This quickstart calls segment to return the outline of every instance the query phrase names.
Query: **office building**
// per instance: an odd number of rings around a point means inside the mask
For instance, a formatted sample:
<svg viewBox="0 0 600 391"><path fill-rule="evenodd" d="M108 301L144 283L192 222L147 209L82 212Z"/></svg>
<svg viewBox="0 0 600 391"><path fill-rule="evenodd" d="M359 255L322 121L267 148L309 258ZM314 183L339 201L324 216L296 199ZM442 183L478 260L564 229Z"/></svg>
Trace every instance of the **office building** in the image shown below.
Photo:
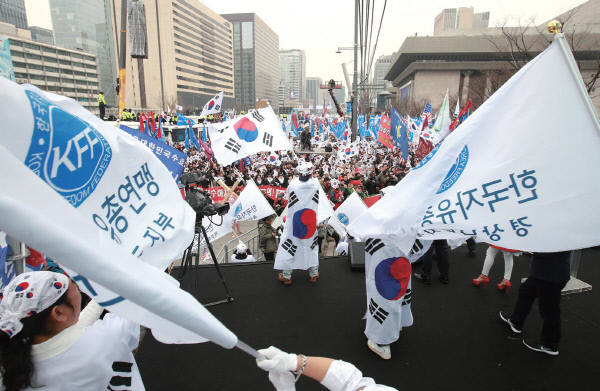
<svg viewBox="0 0 600 391"><path fill-rule="evenodd" d="M117 95L115 90L117 74L115 48L113 40L113 27L109 4L110 0L49 0L55 43L59 46L66 48L85 51L94 54L98 60L98 70L100 89L104 93L107 105L115 107L117 103Z"/></svg>
<svg viewBox="0 0 600 391"><path fill-rule="evenodd" d="M322 106L323 102L321 98L321 94L320 85L322 83L322 79L318 77L306 77L306 98L312 100L313 104L313 112L316 112L316 106Z"/></svg>
<svg viewBox="0 0 600 391"><path fill-rule="evenodd" d="M0 0L0 23L5 23L13 25L18 28L23 29L27 29L28 27L25 4L24 0Z"/></svg>
<svg viewBox="0 0 600 391"><path fill-rule="evenodd" d="M306 59L304 50L293 49L289 50L279 50L279 81L284 83L285 87L285 93L286 99L304 99L306 92Z"/></svg>
<svg viewBox="0 0 600 391"><path fill-rule="evenodd" d="M11 25L0 23L0 39L7 37L10 47L10 54L16 82L20 84L30 83L43 90L75 99L84 107L94 113L98 113L97 99L99 88L96 58L92 53L77 50L67 49L54 45L38 42L31 39L30 30L18 29Z"/></svg>
<svg viewBox="0 0 600 391"><path fill-rule="evenodd" d="M447 30L463 29L482 28L488 28L490 13L486 12L475 14L473 7L461 7L457 9L444 9L441 13L436 16L434 23L434 36L440 35Z"/></svg>
<svg viewBox="0 0 600 391"><path fill-rule="evenodd" d="M29 26L28 30L32 33L31 34L32 39L36 41L50 44L54 44L54 35L52 30L36 26Z"/></svg>
<svg viewBox="0 0 600 391"><path fill-rule="evenodd" d="M219 92L224 91L223 110L233 109L235 105L233 44L233 29L231 23L199 1L186 0L156 0L145 3L148 44L148 59L132 59L128 54L126 61L126 98L125 107L130 108L143 108L165 111L169 108L175 111L175 105L181 105L185 114L199 114L205 104ZM114 34L116 44L119 31L121 0L114 0L113 9L115 23Z"/></svg>
<svg viewBox="0 0 600 391"><path fill-rule="evenodd" d="M278 77L279 63L279 37L263 20L253 13L245 13L241 14L225 14L220 16L231 22L233 30L234 75L235 95L235 106L237 111L254 108L257 101L264 99L271 103L272 107L277 114L279 105L279 81Z"/></svg>

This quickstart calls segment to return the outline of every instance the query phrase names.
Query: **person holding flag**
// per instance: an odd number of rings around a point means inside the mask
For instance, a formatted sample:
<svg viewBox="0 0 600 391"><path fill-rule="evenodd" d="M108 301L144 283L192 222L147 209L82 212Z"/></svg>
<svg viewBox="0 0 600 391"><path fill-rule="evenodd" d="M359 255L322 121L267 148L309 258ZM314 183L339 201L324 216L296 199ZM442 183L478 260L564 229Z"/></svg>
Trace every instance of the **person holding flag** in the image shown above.
<svg viewBox="0 0 600 391"><path fill-rule="evenodd" d="M27 389L95 390L110 386L115 378L126 376L131 382L128 389L134 391L143 391L144 387L137 365L131 351L137 347L139 340L140 326L115 314L109 313L102 320L98 320L104 309L93 300L81 311L81 295L76 284L67 275L46 271L38 271L20 274L8 284L2 292L0 323L0 348L3 389L9 391Z"/></svg>

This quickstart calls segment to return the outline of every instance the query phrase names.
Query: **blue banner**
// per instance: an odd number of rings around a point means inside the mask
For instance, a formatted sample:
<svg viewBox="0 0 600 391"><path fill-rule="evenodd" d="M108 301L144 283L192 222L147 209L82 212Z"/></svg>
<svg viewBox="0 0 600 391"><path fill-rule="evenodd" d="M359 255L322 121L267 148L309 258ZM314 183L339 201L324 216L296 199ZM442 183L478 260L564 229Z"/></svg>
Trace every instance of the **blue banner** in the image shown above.
<svg viewBox="0 0 600 391"><path fill-rule="evenodd" d="M372 136L376 141L378 137L379 128L379 125L381 117L379 116L371 116L369 119L369 125L368 130L369 134L368 135Z"/></svg>
<svg viewBox="0 0 600 391"><path fill-rule="evenodd" d="M151 150L167 168L177 183L181 175L187 158L186 154L166 144L159 142L154 138L142 133L137 130L120 124L120 129L131 135Z"/></svg>
<svg viewBox="0 0 600 391"><path fill-rule="evenodd" d="M390 137L393 145L401 150L402 156L404 160L408 159L408 140L407 123L400 115L398 111L394 108L392 108L392 113L390 133Z"/></svg>
<svg viewBox="0 0 600 391"><path fill-rule="evenodd" d="M361 115L358 116L358 129L361 139L364 139L365 135L366 137L365 120L365 116L361 114Z"/></svg>

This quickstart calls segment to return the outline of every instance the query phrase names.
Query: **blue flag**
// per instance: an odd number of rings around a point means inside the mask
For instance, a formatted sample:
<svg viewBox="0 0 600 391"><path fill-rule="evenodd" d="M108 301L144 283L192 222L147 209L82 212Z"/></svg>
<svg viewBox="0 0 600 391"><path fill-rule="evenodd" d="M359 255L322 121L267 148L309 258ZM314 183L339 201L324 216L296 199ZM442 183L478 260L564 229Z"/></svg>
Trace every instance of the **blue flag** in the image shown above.
<svg viewBox="0 0 600 391"><path fill-rule="evenodd" d="M407 128L408 124L401 116L395 108L392 108L392 113L390 133L392 143L395 147L400 149L404 160L408 160L408 135Z"/></svg>
<svg viewBox="0 0 600 391"><path fill-rule="evenodd" d="M203 126L202 141L206 143L208 142L207 134L206 130L206 126L204 122Z"/></svg>
<svg viewBox="0 0 600 391"><path fill-rule="evenodd" d="M185 145L187 149L190 149L190 139L192 144L196 147L199 152L201 150L200 145L193 130L192 126L195 125L195 121L188 118L182 114L178 113L178 117L177 126L187 126L185 137Z"/></svg>

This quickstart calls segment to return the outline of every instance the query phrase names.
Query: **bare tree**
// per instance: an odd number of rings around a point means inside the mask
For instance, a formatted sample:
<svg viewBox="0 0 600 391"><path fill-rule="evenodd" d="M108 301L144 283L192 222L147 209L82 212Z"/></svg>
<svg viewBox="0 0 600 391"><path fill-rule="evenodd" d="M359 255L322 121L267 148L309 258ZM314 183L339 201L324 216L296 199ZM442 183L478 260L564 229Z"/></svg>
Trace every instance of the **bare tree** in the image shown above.
<svg viewBox="0 0 600 391"><path fill-rule="evenodd" d="M527 20L515 19L517 26L513 27L507 26L512 19L506 18L503 22L497 25L500 35L483 35L494 46L499 57L507 62L510 68L516 70L520 69L544 50L552 43L552 36L546 31L546 27L536 25L534 17ZM580 8L575 8L557 18L562 25L562 31L573 53L575 60L584 80L588 94L592 91L596 82L600 77L600 43L591 32L590 24L574 23L573 20ZM507 70L498 73L486 71L481 73L488 73L489 79L501 81L506 74L511 75ZM484 100L488 98L483 94L479 95Z"/></svg>

